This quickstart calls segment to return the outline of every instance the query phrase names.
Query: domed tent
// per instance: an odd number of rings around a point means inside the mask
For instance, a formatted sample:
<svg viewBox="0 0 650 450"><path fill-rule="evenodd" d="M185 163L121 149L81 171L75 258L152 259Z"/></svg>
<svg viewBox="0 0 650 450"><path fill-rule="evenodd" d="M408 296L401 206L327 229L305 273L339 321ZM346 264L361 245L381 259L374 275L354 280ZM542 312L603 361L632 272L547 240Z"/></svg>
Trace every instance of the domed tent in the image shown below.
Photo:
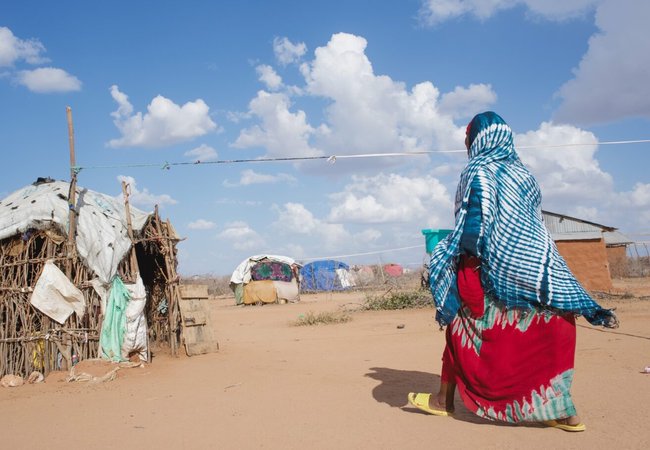
<svg viewBox="0 0 650 450"><path fill-rule="evenodd" d="M231 275L230 286L235 295L236 304L278 303L293 302L299 301L299 285L298 278L300 265L291 258L285 256L271 255L256 255L243 260Z"/></svg>
<svg viewBox="0 0 650 450"><path fill-rule="evenodd" d="M335 291L347 289L356 285L356 281L348 265L342 262L334 260L320 260L305 264L301 270L301 289L304 291Z"/></svg>

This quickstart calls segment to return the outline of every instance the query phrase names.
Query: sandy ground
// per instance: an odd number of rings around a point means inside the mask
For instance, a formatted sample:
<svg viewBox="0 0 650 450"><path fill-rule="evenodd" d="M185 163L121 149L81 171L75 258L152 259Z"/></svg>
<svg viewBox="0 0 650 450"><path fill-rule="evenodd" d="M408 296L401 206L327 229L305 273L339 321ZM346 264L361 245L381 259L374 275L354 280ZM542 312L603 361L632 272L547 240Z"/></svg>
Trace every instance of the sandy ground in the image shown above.
<svg viewBox="0 0 650 450"><path fill-rule="evenodd" d="M595 448L646 449L650 441L650 374L640 373L650 362L650 280L644 280L618 299L600 301L605 306L616 307L622 324L618 330L595 329L579 319L574 398L588 431L574 434L535 425L513 426L485 422L468 412L457 397L455 418L429 416L407 406L406 398L408 391L432 391L438 387L444 335L434 323L432 309L396 311L356 312L349 323L301 327L289 325L301 314L352 307L366 299L363 293L305 295L299 304L236 307L232 299L215 299L217 332L222 349L217 353L192 357L172 358L159 351L147 367L120 369L116 380L99 384L62 382L63 374L49 376L45 383L0 389L1 448L24 449L40 448L57 449L81 448L104 449L156 448L195 449L375 449L464 448L499 449ZM111 370L83 361L77 369Z"/></svg>

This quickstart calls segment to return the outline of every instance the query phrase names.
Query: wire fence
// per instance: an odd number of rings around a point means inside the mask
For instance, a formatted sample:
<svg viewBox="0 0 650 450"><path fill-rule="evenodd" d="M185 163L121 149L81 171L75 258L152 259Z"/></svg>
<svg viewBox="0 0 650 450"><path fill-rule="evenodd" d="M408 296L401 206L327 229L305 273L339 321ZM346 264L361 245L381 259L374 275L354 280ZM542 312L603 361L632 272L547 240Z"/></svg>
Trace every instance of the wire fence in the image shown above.
<svg viewBox="0 0 650 450"><path fill-rule="evenodd" d="M643 242L633 242L627 246L627 257L625 263L625 267L623 267L623 275L629 277L646 277L650 276L650 242L645 241Z"/></svg>

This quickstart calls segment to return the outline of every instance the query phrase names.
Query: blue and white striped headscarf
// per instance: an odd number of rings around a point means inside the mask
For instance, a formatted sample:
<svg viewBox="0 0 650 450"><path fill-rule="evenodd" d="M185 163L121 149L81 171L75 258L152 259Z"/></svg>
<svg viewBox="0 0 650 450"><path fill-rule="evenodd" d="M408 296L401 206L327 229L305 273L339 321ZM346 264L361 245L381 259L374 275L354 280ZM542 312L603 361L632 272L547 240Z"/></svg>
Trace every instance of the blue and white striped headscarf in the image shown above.
<svg viewBox="0 0 650 450"><path fill-rule="evenodd" d="M591 324L615 327L619 324L613 311L601 308L589 295L571 273L543 223L541 213L541 192L535 179L522 163L514 149L512 131L502 118L492 111L476 115L467 130L470 141L469 162L461 174L456 196L455 215L456 221L454 231L438 244L432 254L430 264L430 284L437 311L436 318L441 325L448 325L457 313L460 303L451 286L456 283L457 258L460 253L460 241L466 219L472 182L479 182L481 189L481 204L482 220L479 234L478 255L481 260L482 280L486 295L510 308L530 308L535 306L584 316Z"/></svg>

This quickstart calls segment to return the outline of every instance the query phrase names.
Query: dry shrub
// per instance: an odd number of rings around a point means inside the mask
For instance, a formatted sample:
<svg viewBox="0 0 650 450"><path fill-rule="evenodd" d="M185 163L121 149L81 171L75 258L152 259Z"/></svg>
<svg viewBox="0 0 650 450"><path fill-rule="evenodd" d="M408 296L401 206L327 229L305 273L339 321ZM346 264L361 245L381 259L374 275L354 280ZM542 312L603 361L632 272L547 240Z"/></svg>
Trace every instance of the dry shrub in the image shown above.
<svg viewBox="0 0 650 450"><path fill-rule="evenodd" d="M291 324L295 326L308 326L324 324L331 324L348 322L353 319L350 315L344 312L325 312L315 313L311 311L303 315L300 315L298 319Z"/></svg>
<svg viewBox="0 0 650 450"><path fill-rule="evenodd" d="M199 284L208 286L208 294L213 297L226 296L231 296L233 293L229 286L230 276L200 275L196 275L189 277L184 277L182 280L182 284Z"/></svg>
<svg viewBox="0 0 650 450"><path fill-rule="evenodd" d="M381 295L367 295L364 305L364 309L371 310L394 310L418 308L432 307L432 300L431 295L428 291L418 290L399 291L393 292L390 290Z"/></svg>
<svg viewBox="0 0 650 450"><path fill-rule="evenodd" d="M394 276L384 273L380 265L373 265L369 266L362 266L371 268L373 273L365 272L360 272L357 266L352 266L352 271L357 285L351 290L365 290L382 289L388 286L392 289L400 289L402 290L416 288L420 285L421 275L421 270L406 270L401 276Z"/></svg>

